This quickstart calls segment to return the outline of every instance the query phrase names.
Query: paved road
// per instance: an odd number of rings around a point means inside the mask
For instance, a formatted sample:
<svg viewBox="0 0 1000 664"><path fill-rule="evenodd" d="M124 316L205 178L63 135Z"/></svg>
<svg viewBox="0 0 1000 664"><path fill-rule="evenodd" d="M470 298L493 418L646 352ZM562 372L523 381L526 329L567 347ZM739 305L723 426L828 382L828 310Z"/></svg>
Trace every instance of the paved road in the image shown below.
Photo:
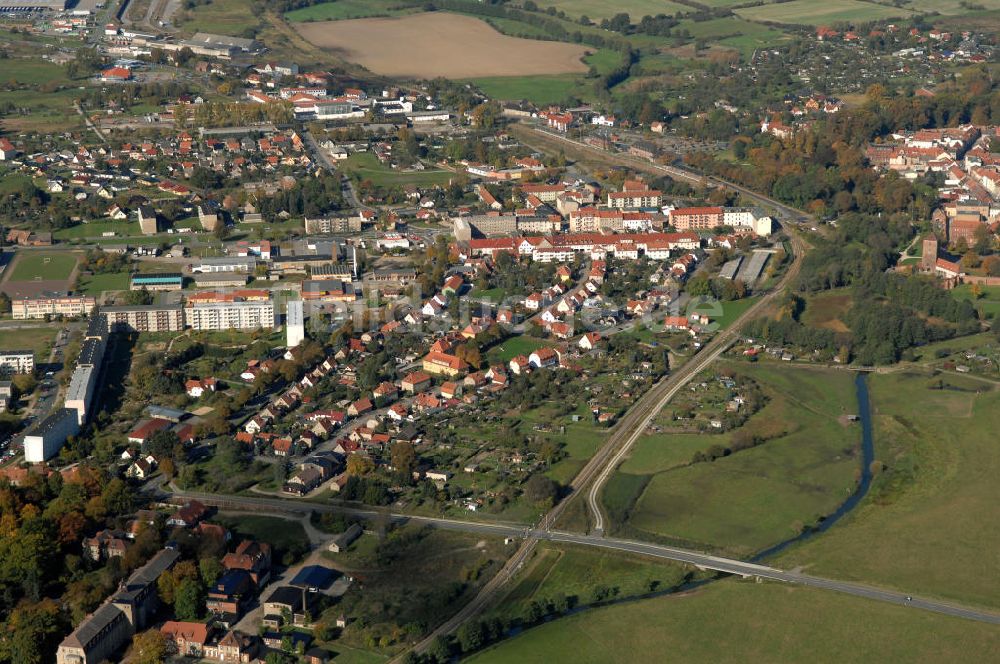
<svg viewBox="0 0 1000 664"><path fill-rule="evenodd" d="M734 183L726 181L675 165L663 165L647 160L620 153L609 152L570 138L562 134L546 130L524 123L515 124L515 133L525 133L532 134L540 138L546 138L569 144L605 160L618 162L646 170L658 171L679 179L696 184L708 183L735 191L763 206L772 208L787 220L799 223L811 221L811 217L804 212Z"/></svg>
<svg viewBox="0 0 1000 664"><path fill-rule="evenodd" d="M805 248L801 241L792 235L795 249L795 260L775 288L742 313L727 329L718 334L701 349L695 356L676 371L661 381L640 400L615 427L604 447L609 452L595 457L600 472L588 473L587 466L572 482L574 490L582 488L594 477L587 494L588 506L593 519L595 533L604 533L604 516L599 497L604 485L629 452L636 441L662 409L679 391L727 350L738 340L740 330L746 322L759 315L771 305L773 301L783 293L785 286L797 276Z"/></svg>
<svg viewBox="0 0 1000 664"><path fill-rule="evenodd" d="M597 498L601 487L627 453L633 443L647 426L655 413L685 384L733 343L742 324L762 311L798 272L806 246L799 236L792 235L795 260L777 287L745 312L725 331L718 335L702 349L694 359L652 387L617 423L608 439L570 483L571 495L558 503L540 519L533 532L547 533L552 529L572 501L594 482L587 497L595 522L595 535L599 540L604 528L603 515ZM417 652L425 651L437 637L451 633L493 601L504 584L513 577L529 557L542 536L529 534L517 551L494 578L480 590L476 597L449 620L434 630L412 649ZM644 161L622 158L560 136L521 125L517 127L541 137L547 136L568 142L595 153L605 159L618 161L647 170L661 171L681 179L702 182L706 177L673 167L666 167ZM762 205L768 205L783 219L794 224L810 220L804 213L738 186L712 179L707 179L721 186L728 186ZM392 661L403 661L401 656Z"/></svg>
<svg viewBox="0 0 1000 664"><path fill-rule="evenodd" d="M196 499L221 509L301 515L314 511L321 513L336 512L366 519L388 516L393 522L426 524L438 528L500 537L523 538L527 541L549 541L601 548L670 560L724 573L799 584L992 624L1000 624L1000 615L987 611L905 594L901 592L823 578L713 555L698 551L631 540L526 527L517 524L498 522L488 523L390 513L369 509L275 498L259 498L188 492L174 492L160 495L177 499ZM508 565L487 583L476 598L445 624L458 626L465 617L473 615L488 602L489 589L496 591L517 571L527 557L516 554Z"/></svg>

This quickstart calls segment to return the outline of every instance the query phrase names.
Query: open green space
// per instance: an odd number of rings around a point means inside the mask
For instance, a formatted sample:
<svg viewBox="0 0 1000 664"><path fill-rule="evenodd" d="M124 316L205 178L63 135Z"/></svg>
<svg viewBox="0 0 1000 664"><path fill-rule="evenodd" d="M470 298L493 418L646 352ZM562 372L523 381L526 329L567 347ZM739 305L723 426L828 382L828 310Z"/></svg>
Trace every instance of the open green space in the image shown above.
<svg viewBox="0 0 1000 664"><path fill-rule="evenodd" d="M3 63L3 72L2 77L5 82L15 81L19 83L28 83L34 85L42 85L50 83L68 83L69 79L64 67L40 59L18 58L6 58Z"/></svg>
<svg viewBox="0 0 1000 664"><path fill-rule="evenodd" d="M802 318L805 324L815 327L829 329L835 332L844 332L848 331L844 318L852 305L853 301L850 289L836 289L819 293L809 297Z"/></svg>
<svg viewBox="0 0 1000 664"><path fill-rule="evenodd" d="M376 538L376 545L346 556L330 553L326 557L336 567L356 579L339 604L327 610L334 616L345 614L352 617L340 638L331 645L335 651L340 643L353 647L379 651L385 654L398 652L400 643L412 640L454 614L457 609L475 595L478 588L494 575L512 550L501 538L449 531L423 526L410 525L393 529ZM374 523L375 530L385 528Z"/></svg>
<svg viewBox="0 0 1000 664"><path fill-rule="evenodd" d="M983 286L967 284L963 284L954 288L951 293L958 301L966 300L971 301L974 307L986 318L993 318L1000 314L1000 286Z"/></svg>
<svg viewBox="0 0 1000 664"><path fill-rule="evenodd" d="M78 289L88 295L97 296L106 291L120 291L129 289L129 274L125 272L115 273L97 274L86 276L81 276L79 280Z"/></svg>
<svg viewBox="0 0 1000 664"><path fill-rule="evenodd" d="M892 18L904 18L913 14L910 10L872 2L857 0L831 0L818 4L813 0L793 0L789 2L759 5L735 10L738 15L752 21L763 21L783 24L806 25L823 25L840 21L856 23Z"/></svg>
<svg viewBox="0 0 1000 664"><path fill-rule="evenodd" d="M549 76L493 77L476 78L468 81L479 87L489 98L507 100L527 100L537 104L558 103L574 94L579 94L582 80L580 76L568 75L551 75Z"/></svg>
<svg viewBox="0 0 1000 664"><path fill-rule="evenodd" d="M38 131L45 132L73 130L83 128L83 120L72 108L74 101L81 95L77 88L47 91L29 88L0 91L0 104L17 109L14 113L5 114L2 120L4 128L13 131ZM31 80L26 77L21 81L27 83Z"/></svg>
<svg viewBox="0 0 1000 664"><path fill-rule="evenodd" d="M9 277L10 281L65 280L70 276L77 262L77 256L71 252L51 251L19 252L12 272Z"/></svg>
<svg viewBox="0 0 1000 664"><path fill-rule="evenodd" d="M340 168L344 173L356 177L362 181L369 180L377 186L401 186L410 184L420 186L444 185L448 183L453 176L451 172L434 169L430 169L422 171L405 171L395 170L379 162L377 158L372 153L355 153L341 163Z"/></svg>
<svg viewBox="0 0 1000 664"><path fill-rule="evenodd" d="M720 330L725 330L737 320L743 313L757 302L761 298L758 296L754 296L735 301L722 303L722 315L716 318L714 322L718 325Z"/></svg>
<svg viewBox="0 0 1000 664"><path fill-rule="evenodd" d="M259 22L256 16L251 12L248 4L243 0L214 0L204 4L198 4L183 14L178 14L179 24L187 33L205 32L237 36L241 36L246 32L255 28Z"/></svg>
<svg viewBox="0 0 1000 664"><path fill-rule="evenodd" d="M648 435L640 439L630 459L616 473L627 477L612 480L604 499L609 512L629 518L622 529L625 535L657 540L676 541L744 556L793 536L831 512L850 495L856 482L860 428L846 423L842 416L857 411L852 373L748 364L738 369L758 383L771 400L738 429L720 434L677 433ZM711 461L694 462L693 455L715 445L728 449L736 436L757 438L760 444Z"/></svg>
<svg viewBox="0 0 1000 664"><path fill-rule="evenodd" d="M695 592L643 600L583 612L533 628L469 659L477 664L537 663L562 663L583 664L622 661L626 652L628 662L658 664L665 661L726 663L767 662L906 662L990 661L995 658L997 636L995 626L877 602L807 587L728 580L715 583Z"/></svg>
<svg viewBox="0 0 1000 664"><path fill-rule="evenodd" d="M806 542L782 555L777 564L789 567L802 564L810 573L895 587L911 592L996 607L1000 605L1000 577L995 573L1000 549L1000 530L991 526L989 516L996 508L1000 459L996 453L996 431L1000 429L1000 392L984 381L950 375L936 378L918 374L896 373L871 376L870 393L875 416L874 425L875 458L886 468L877 474L867 499L842 522L820 537Z"/></svg>
<svg viewBox="0 0 1000 664"><path fill-rule="evenodd" d="M515 357L521 355L527 356L536 350L543 347L552 346L551 342L538 338L525 335L520 335L504 340L489 350L487 354L488 359L492 362L499 362L506 363Z"/></svg>
<svg viewBox="0 0 1000 664"><path fill-rule="evenodd" d="M104 238L103 233L114 233L119 237L142 236L138 221L128 221L102 220L78 224L53 231L53 238L60 240L71 240L87 238L99 239L103 241L113 240L113 238Z"/></svg>
<svg viewBox="0 0 1000 664"><path fill-rule="evenodd" d="M0 331L0 350L34 350L36 363L47 360L48 352L54 340L58 327L40 327L14 328L5 328Z"/></svg>
<svg viewBox="0 0 1000 664"><path fill-rule="evenodd" d="M219 523L232 531L234 540L238 541L242 538L249 538L270 543L274 552L273 559L286 565L293 563L309 550L309 540L302 525L297 521L268 516L220 514L211 520Z"/></svg>
<svg viewBox="0 0 1000 664"><path fill-rule="evenodd" d="M561 596L575 599L575 604L584 605L597 600L596 594L606 589L616 598L636 596L672 587L682 583L690 570L679 564L648 557L628 555L591 548L544 544L537 549L534 557L526 565L521 577L494 611L500 617L511 619L523 617L532 602L547 602Z"/></svg>
<svg viewBox="0 0 1000 664"><path fill-rule="evenodd" d="M973 335L940 341L921 346L914 349L914 361L924 365L939 359L938 354L948 355L965 350L971 350L996 340L991 334L985 333Z"/></svg>

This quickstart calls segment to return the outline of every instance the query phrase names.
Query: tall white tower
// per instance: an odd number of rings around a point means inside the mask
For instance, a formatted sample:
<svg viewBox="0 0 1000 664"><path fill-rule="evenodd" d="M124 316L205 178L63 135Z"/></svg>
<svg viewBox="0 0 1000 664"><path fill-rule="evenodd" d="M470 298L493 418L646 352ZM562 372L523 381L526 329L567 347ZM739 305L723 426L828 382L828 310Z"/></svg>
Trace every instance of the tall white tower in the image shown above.
<svg viewBox="0 0 1000 664"><path fill-rule="evenodd" d="M304 314L303 300L288 300L286 307L286 333L287 337L286 344L289 349L299 345L305 339Z"/></svg>

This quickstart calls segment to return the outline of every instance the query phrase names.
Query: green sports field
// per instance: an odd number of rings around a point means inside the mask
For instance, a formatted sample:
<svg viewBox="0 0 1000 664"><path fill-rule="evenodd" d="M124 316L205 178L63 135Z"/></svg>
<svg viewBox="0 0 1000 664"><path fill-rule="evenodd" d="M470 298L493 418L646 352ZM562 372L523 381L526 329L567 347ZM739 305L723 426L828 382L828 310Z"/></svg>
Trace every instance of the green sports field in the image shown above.
<svg viewBox="0 0 1000 664"><path fill-rule="evenodd" d="M729 579L711 584L695 592L632 602L586 611L538 626L469 659L477 664L584 664L626 661L638 664L670 662L702 662L744 664L748 662L982 662L995 660L997 644L996 626L867 600L813 588Z"/></svg>
<svg viewBox="0 0 1000 664"><path fill-rule="evenodd" d="M65 280L70 276L77 262L76 256L72 252L49 251L38 252L33 251L19 253L13 271L8 278L11 281L36 281L40 280L49 281Z"/></svg>

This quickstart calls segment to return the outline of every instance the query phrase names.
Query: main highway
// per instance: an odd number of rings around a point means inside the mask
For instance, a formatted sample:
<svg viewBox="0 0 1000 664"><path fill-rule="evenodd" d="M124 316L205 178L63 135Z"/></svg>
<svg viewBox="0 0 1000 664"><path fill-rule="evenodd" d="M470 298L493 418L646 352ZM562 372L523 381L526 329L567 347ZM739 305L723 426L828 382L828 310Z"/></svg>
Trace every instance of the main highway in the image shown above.
<svg viewBox="0 0 1000 664"><path fill-rule="evenodd" d="M722 557L699 551L631 540L537 528L529 528L515 523L495 522L480 522L403 514L329 503L315 503L300 500L176 491L172 492L159 488L161 499L176 502L194 499L223 510L265 513L269 512L304 516L310 513L341 513L367 520L388 517L392 522L423 524L437 528L505 538L521 539L525 542L547 541L594 547L674 561L727 574L785 582L839 592L874 600L922 609L951 616L1000 625L1000 615L973 607L962 606L929 598L916 597L902 592L782 570L774 567ZM491 587L495 592L515 574L524 558L518 558L519 564L508 565L488 582L469 606L474 606L476 610L461 612L446 623L458 625L466 618L474 615L485 606L484 592Z"/></svg>

